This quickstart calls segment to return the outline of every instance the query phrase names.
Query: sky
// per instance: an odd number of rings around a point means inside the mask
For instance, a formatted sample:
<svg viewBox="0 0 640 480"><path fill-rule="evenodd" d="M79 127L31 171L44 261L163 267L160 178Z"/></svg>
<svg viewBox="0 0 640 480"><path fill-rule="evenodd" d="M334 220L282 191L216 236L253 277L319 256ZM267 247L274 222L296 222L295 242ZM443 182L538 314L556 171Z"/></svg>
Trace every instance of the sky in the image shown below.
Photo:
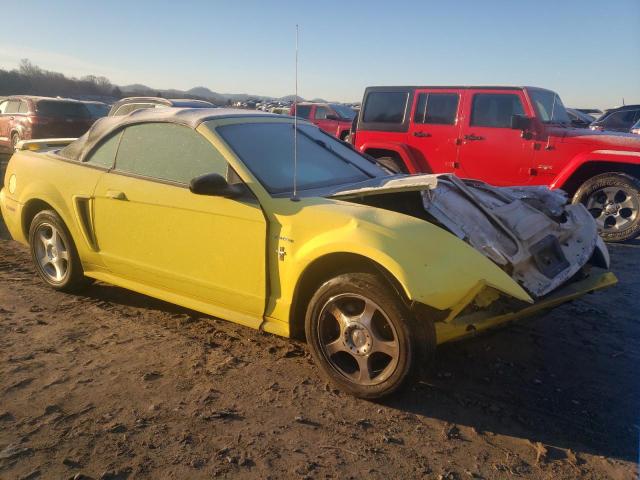
<svg viewBox="0 0 640 480"><path fill-rule="evenodd" d="M140 83L159 89L204 86L216 92L283 96L294 92L295 25L299 23L299 95L306 98L320 97L337 101L359 101L367 85L534 85L558 91L566 106L606 108L624 103L640 103L640 0L472 1L333 0L263 1L241 0L200 1L130 0L93 1L59 0L1 0L3 21L0 30L0 68L15 68L23 57L44 68L78 77L91 74L105 76L118 85Z"/></svg>

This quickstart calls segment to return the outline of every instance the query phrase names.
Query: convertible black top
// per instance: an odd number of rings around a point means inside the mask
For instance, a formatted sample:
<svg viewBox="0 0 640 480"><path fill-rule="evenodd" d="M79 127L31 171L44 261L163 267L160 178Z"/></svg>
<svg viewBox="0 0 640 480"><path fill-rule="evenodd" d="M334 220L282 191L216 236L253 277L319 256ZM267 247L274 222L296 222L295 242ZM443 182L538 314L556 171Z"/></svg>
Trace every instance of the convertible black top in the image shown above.
<svg viewBox="0 0 640 480"><path fill-rule="evenodd" d="M152 109L141 109L124 116L115 116L99 118L86 133L64 148L56 153L67 159L81 162L85 157L100 140L114 131L125 126L142 123L171 123L183 125L194 129L204 121L223 118L241 117L269 116L280 119L288 117L282 115L266 113L261 111L234 109L212 108L156 108Z"/></svg>

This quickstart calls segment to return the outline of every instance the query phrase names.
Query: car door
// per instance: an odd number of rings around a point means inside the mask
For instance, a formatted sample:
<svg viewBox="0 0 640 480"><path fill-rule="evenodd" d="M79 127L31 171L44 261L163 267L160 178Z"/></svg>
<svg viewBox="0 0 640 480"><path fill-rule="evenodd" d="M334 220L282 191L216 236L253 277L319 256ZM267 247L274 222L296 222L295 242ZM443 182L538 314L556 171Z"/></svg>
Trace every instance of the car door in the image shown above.
<svg viewBox="0 0 640 480"><path fill-rule="evenodd" d="M150 123L130 126L123 131L116 157L115 168L101 178L95 190L95 237L105 264L116 276L163 291L165 300L169 294L175 303L182 303L179 298L188 298L208 305L203 310L218 316L256 327L261 323L265 304L266 220L256 199L249 194L244 198L234 199L193 194L187 187L191 179L206 173L219 173L230 179L237 178L222 155L202 135L188 127L167 123Z"/></svg>
<svg viewBox="0 0 640 480"><path fill-rule="evenodd" d="M482 91L473 90L466 94L464 111L469 113L463 118L458 157L461 175L465 177L483 180L495 185L514 185L530 183L531 177L528 172L532 166L534 154L534 140L529 138L523 138L522 130L510 128L512 115L522 115L533 116L521 90L503 90L493 89Z"/></svg>
<svg viewBox="0 0 640 480"><path fill-rule="evenodd" d="M317 125L320 129L332 135L335 135L337 126L337 121L330 118L332 113L327 106L316 106L314 112L313 123Z"/></svg>
<svg viewBox="0 0 640 480"><path fill-rule="evenodd" d="M8 131L8 126L9 116L5 114L9 101L8 100L4 100L0 102L0 146L5 148L10 146L10 141Z"/></svg>
<svg viewBox="0 0 640 480"><path fill-rule="evenodd" d="M15 119L20 107L20 100L16 100L8 99L4 105L0 121L0 128L1 132L0 135L3 146L10 147L11 145L11 138L15 125Z"/></svg>
<svg viewBox="0 0 640 480"><path fill-rule="evenodd" d="M459 172L460 166L457 158L458 152L457 140L460 134L460 125L458 112L461 104L459 91L453 90L430 89L418 89L415 93L411 121L408 134L408 142L414 152L422 156L425 163L433 173Z"/></svg>

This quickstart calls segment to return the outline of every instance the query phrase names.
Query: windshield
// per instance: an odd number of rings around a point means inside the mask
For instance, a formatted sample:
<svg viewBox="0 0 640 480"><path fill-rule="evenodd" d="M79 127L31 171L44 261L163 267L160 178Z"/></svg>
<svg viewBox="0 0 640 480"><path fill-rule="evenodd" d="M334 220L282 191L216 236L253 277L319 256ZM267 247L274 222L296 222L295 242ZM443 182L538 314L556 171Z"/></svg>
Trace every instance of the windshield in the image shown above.
<svg viewBox="0 0 640 480"><path fill-rule="evenodd" d="M268 122L270 123L242 123L216 127L217 131L263 186L272 194L289 193L293 191L294 151L294 132L292 123ZM297 189L301 191L324 187L365 181L378 176L387 175L384 171L373 163L312 125L299 125L297 137Z"/></svg>
<svg viewBox="0 0 640 480"><path fill-rule="evenodd" d="M330 104L331 108L342 118L344 119L351 120L356 116L356 112L352 109L349 107L345 105L334 104Z"/></svg>
<svg viewBox="0 0 640 480"><path fill-rule="evenodd" d="M53 101L39 101L36 106L36 110L39 115L55 117L70 117L89 118L90 116L89 112L83 103L75 102Z"/></svg>
<svg viewBox="0 0 640 480"><path fill-rule="evenodd" d="M546 90L529 90L529 94L540 120L544 123L549 123L570 124L570 119L560 98L556 93Z"/></svg>

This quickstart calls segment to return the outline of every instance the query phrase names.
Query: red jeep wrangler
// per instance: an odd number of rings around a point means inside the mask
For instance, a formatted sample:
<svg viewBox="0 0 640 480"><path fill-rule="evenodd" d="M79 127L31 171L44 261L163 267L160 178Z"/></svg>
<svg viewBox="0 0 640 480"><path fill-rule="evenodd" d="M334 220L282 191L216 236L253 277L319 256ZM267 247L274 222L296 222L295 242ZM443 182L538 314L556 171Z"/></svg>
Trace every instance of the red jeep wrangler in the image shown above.
<svg viewBox="0 0 640 480"><path fill-rule="evenodd" d="M593 215L604 239L608 241L624 241L640 235L640 137L632 134L614 134L574 128L558 95L552 91L530 87L371 87L366 89L352 138L355 148L378 159L380 163L397 172L454 173L462 177L479 179L495 185L544 185L565 190L572 198L574 203L582 202Z"/></svg>
<svg viewBox="0 0 640 480"><path fill-rule="evenodd" d="M292 105L290 109L290 115L296 115L296 107L297 109L297 116L310 121L326 132L344 141L351 130L353 120L357 113L352 109L345 105L325 103L311 103L305 102Z"/></svg>

